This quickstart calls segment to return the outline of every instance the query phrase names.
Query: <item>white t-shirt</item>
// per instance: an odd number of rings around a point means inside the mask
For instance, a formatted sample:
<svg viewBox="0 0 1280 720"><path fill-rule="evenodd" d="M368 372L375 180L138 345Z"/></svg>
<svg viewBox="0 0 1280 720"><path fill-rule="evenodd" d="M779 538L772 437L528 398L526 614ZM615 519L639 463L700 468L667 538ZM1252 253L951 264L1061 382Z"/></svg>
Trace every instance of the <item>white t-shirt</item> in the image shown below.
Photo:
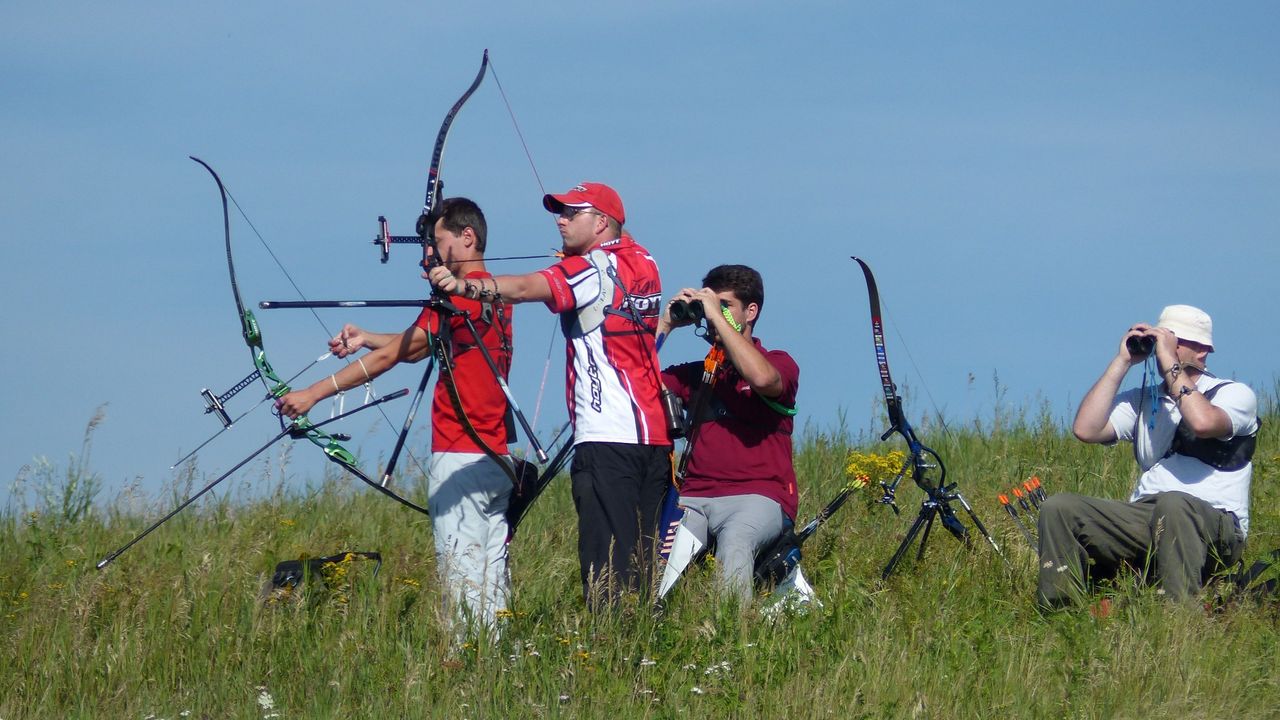
<svg viewBox="0 0 1280 720"><path fill-rule="evenodd" d="M1131 497L1130 502L1162 492L1181 491L1203 500L1215 507L1236 514L1242 532L1247 536L1249 519L1249 497L1252 473L1252 462L1235 471L1219 470L1194 458L1178 454L1162 457L1171 447L1181 415L1173 399L1157 388L1159 407L1156 413L1154 429L1149 427L1151 406L1150 389L1134 388L1118 394L1110 416L1110 423L1119 440L1133 442L1135 458L1143 471ZM1226 381L1203 373L1196 381L1197 390L1203 393L1222 384L1210 402L1228 414L1232 431L1218 439L1224 440L1254 432L1258 428L1256 394L1244 383Z"/></svg>

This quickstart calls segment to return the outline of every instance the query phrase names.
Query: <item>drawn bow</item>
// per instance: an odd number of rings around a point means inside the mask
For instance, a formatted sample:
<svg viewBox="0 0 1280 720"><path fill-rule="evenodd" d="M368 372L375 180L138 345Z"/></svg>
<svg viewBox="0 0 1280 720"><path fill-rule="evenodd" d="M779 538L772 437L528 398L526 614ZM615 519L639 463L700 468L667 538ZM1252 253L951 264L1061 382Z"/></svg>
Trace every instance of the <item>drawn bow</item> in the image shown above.
<svg viewBox="0 0 1280 720"><path fill-rule="evenodd" d="M502 469L517 488L521 486L521 475L505 456L488 445L474 428L467 415L452 370L450 323L444 313L460 313L445 294L433 287L431 304L441 312L437 335L433 340L434 352L423 373L396 444L382 477L382 485L389 483L399 456L405 445L434 365L439 364L441 380L445 383L460 421L468 435ZM386 263L391 243L417 243L431 250L430 258L423 262L427 269L443 264L435 239L436 206L443 189L441 165L448 134L458 113L482 82L489 67L489 54L485 49L480 67L472 82L447 113L438 132L429 169L423 207L416 225L417 236L393 236L389 233L385 217L379 217L380 235L374 242L381 244L381 261ZM476 349L484 358L511 407L534 446L539 459L545 463L547 457L534 436L506 382L503 371L496 365L484 344L483 335L478 332L468 317L466 321L476 341Z"/></svg>
<svg viewBox="0 0 1280 720"><path fill-rule="evenodd" d="M232 394L249 385L256 379L261 381L269 398L278 399L289 393L291 389L288 383L277 375L267 358L260 328L252 311L245 307L239 291L232 249L227 191L217 172L202 159L190 157L210 173L218 187L222 204L225 243L231 287L242 329L242 335L251 355L255 370L233 388ZM362 471L355 455L341 445L340 441L350 440L349 436L327 433L321 430L304 415L289 421L277 412L282 432L295 439L306 439L322 450L326 457L381 493L418 512L428 514L427 510L373 480ZM226 426L231 422L224 411L217 407L210 407ZM381 401L397 398L407 394L407 390L385 396ZM371 402L355 411L372 406L377 402ZM204 393L208 403L209 397L207 389ZM217 399L219 405L226 396Z"/></svg>

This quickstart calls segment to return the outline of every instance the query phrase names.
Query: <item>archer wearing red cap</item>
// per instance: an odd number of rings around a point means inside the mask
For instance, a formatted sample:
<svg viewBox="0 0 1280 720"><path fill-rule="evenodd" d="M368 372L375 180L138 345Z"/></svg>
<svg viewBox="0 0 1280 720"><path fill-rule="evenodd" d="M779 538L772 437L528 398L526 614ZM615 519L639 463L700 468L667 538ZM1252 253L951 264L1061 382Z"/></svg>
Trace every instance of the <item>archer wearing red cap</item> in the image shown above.
<svg viewBox="0 0 1280 720"><path fill-rule="evenodd" d="M617 598L622 591L636 589L641 579L649 577L660 505L671 476L671 443L660 395L661 383L654 335L660 310L661 283L654 258L621 229L626 217L619 193L603 183L582 182L564 193L544 195L543 206L556 215L565 257L561 262L535 273L460 280L444 267L433 268L426 277L443 292L510 303L541 302L560 316L567 349L566 392L569 412L574 424L575 455L571 468L574 501L579 515L579 559L585 599L593 609Z"/></svg>

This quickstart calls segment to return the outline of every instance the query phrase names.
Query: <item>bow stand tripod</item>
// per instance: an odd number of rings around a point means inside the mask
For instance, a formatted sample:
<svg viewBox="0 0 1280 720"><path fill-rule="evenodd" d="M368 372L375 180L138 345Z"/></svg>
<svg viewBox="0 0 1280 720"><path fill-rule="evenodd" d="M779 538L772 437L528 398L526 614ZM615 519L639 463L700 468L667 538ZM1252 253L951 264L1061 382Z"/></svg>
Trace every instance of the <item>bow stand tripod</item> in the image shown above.
<svg viewBox="0 0 1280 720"><path fill-rule="evenodd" d="M913 482L926 493L918 515L882 573L882 579L887 579L923 529L916 560L921 560L935 519L959 541L966 546L971 545L968 530L956 515L952 502L959 502L977 529L1003 559L999 547L954 483L947 485L945 464L935 451L923 445L906 419L902 409L902 400L891 377L885 347L878 290L872 271L862 259L854 257L864 274L869 294L873 339L890 427L880 437L883 442L896 433L901 435L908 445L908 455L896 476L889 482L880 482L883 494L878 503L889 505L897 515L896 491L903 478L910 472ZM932 470L938 470L937 480L932 480L930 476Z"/></svg>

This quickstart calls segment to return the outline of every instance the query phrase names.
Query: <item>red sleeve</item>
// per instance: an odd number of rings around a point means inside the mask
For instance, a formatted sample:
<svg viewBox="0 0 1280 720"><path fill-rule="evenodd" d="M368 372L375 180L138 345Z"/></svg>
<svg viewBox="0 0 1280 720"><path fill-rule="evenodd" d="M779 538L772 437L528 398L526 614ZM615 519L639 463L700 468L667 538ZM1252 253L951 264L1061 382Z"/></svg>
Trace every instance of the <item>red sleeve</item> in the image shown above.
<svg viewBox="0 0 1280 720"><path fill-rule="evenodd" d="M783 385L783 392L774 400L782 405L793 408L795 407L799 381L799 368L794 360L786 351L775 350L766 352L765 357L775 368L780 374Z"/></svg>
<svg viewBox="0 0 1280 720"><path fill-rule="evenodd" d="M438 334L439 322L439 315L431 307L424 307L415 321L412 326L421 329L429 334Z"/></svg>
<svg viewBox="0 0 1280 720"><path fill-rule="evenodd" d="M667 367L662 372L662 379L666 387L683 400L689 401L695 383L700 383L702 363L698 362L691 362Z"/></svg>
<svg viewBox="0 0 1280 720"><path fill-rule="evenodd" d="M547 280L553 298L545 304L552 312L561 313L577 307L577 302L574 295L573 286L584 272L594 272L595 268L586 258L579 256L571 256L552 266L538 272Z"/></svg>

